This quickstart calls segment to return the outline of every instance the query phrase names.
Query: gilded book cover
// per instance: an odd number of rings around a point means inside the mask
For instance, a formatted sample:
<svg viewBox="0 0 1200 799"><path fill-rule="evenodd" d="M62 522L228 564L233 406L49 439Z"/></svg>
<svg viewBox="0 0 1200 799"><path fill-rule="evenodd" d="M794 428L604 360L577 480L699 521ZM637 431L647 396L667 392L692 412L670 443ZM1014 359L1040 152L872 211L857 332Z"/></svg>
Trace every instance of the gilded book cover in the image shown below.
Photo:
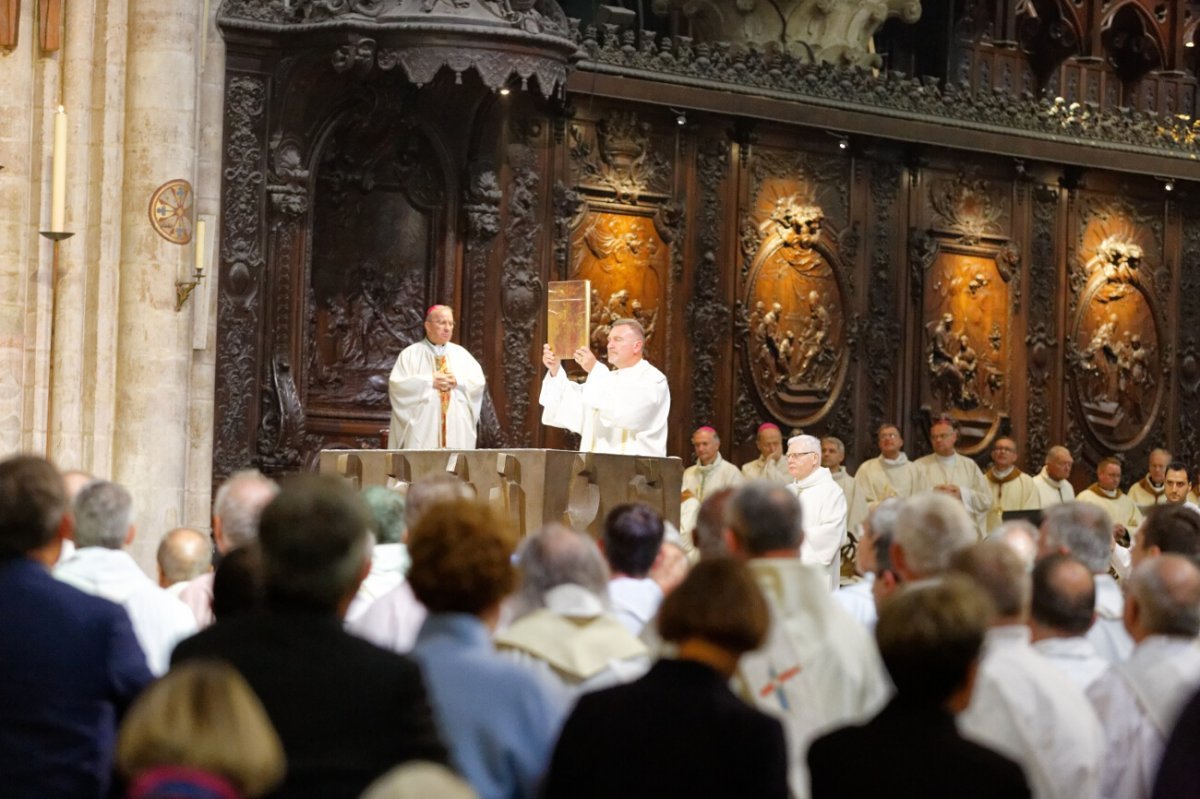
<svg viewBox="0 0 1200 799"><path fill-rule="evenodd" d="M589 346L589 335L591 287L589 280L548 281L547 321L547 339L556 356L562 359L571 359L576 349Z"/></svg>

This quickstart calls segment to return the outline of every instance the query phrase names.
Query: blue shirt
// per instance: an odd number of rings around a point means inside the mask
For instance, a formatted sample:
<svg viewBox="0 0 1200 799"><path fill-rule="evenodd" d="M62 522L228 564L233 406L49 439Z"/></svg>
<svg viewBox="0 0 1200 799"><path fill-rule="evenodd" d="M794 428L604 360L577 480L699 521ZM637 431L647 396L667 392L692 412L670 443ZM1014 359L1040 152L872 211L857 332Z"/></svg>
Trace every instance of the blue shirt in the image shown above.
<svg viewBox="0 0 1200 799"><path fill-rule="evenodd" d="M548 763L558 731L566 711L566 699L528 668L499 657L494 650L487 627L471 614L444 613L429 615L419 633L412 654L422 668L438 725L450 749L452 762L484 799L534 799Z"/></svg>

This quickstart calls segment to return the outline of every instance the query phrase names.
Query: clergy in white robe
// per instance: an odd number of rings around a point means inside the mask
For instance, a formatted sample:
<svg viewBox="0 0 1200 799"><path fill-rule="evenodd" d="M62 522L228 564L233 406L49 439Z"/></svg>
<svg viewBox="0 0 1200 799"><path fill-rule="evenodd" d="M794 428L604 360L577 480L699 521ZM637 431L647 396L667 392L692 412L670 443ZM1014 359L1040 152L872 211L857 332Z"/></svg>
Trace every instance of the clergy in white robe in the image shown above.
<svg viewBox="0 0 1200 799"><path fill-rule="evenodd" d="M486 380L480 365L466 349L449 341L454 325L453 312L447 306L435 305L429 309L425 321L426 338L403 349L389 377L389 395L392 409L388 447L394 449L474 449L476 444L476 435Z"/></svg>
<svg viewBox="0 0 1200 799"><path fill-rule="evenodd" d="M903 440L896 425L886 424L879 427L877 439L881 455L861 464L855 475L855 490L848 518L848 530L857 530L874 506L886 499L893 497L904 499L925 489L919 471L902 450Z"/></svg>
<svg viewBox="0 0 1200 799"><path fill-rule="evenodd" d="M828 577L830 590L837 590L840 580L840 550L846 538L847 507L845 494L833 479L828 469L820 466L820 440L813 436L803 435L790 438L787 455L789 470L795 481L787 487L798 497L801 506L804 538L799 550L802 563L820 568Z"/></svg>
<svg viewBox="0 0 1200 799"><path fill-rule="evenodd" d="M1167 466L1164 482L1164 493L1167 504L1181 504L1189 507L1195 512L1200 513L1200 509L1197 505L1197 497L1191 490L1188 468L1183 462L1174 461Z"/></svg>
<svg viewBox="0 0 1200 799"><path fill-rule="evenodd" d="M743 474L737 467L723 459L719 451L720 439L715 429L704 425L693 433L692 440L697 462L684 470L682 478L680 528L681 535L690 543L701 505L706 497L725 488L736 488L744 482Z"/></svg>
<svg viewBox="0 0 1200 799"><path fill-rule="evenodd" d="M953 420L944 417L935 420L931 428L931 436L934 452L917 460L916 465L920 471L925 487L958 497L971 517L980 538L986 536L987 515L993 504L992 490L976 462L956 452L957 432Z"/></svg>
<svg viewBox="0 0 1200 799"><path fill-rule="evenodd" d="M793 480L787 470L786 459L783 454L782 434L778 426L770 422L760 425L756 434L756 445L760 454L758 458L745 464L741 467L743 475L747 480L762 479L786 485Z"/></svg>
<svg viewBox="0 0 1200 799"><path fill-rule="evenodd" d="M1169 501L1166 495L1165 484L1165 476L1167 468L1173 459L1170 452L1161 448L1155 448L1148 457L1148 473L1132 485L1128 493L1131 500L1140 508L1144 508L1158 504L1164 504Z"/></svg>
<svg viewBox="0 0 1200 799"><path fill-rule="evenodd" d="M984 475L993 491L993 505L987 516L986 529L989 533L1003 523L1003 513L1007 511L1034 510L1041 508L1041 498L1033 479L1015 465L1019 454L1014 439L1007 437L1002 437L995 440L992 452L992 465Z"/></svg>
<svg viewBox="0 0 1200 799"><path fill-rule="evenodd" d="M637 320L623 319L613 323L609 335L607 355L611 369L598 361L589 349L581 348L574 353L574 359L588 374L582 385L569 380L549 345L544 345L542 361L549 371L543 381L539 401L543 409L542 422L547 425L564 428L580 435L580 451L665 457L670 406L670 392L665 375L643 359L644 332Z"/></svg>
<svg viewBox="0 0 1200 799"><path fill-rule="evenodd" d="M1030 578L1020 557L1003 543L986 541L956 554L952 568L966 574L988 593L996 608L996 617L986 635L974 689L968 708L957 717L961 734L1020 763L1037 799L1093 799L1098 793L1104 750L1100 723L1082 691L1056 667L1031 647L1031 631L1028 625Z"/></svg>
<svg viewBox="0 0 1200 799"><path fill-rule="evenodd" d="M1200 570L1187 558L1169 554L1141 563L1131 576L1125 622L1137 645L1128 661L1115 665L1089 688L1088 695L1103 725L1107 752L1104 764L1101 796L1123 799L1145 799L1150 796L1166 739L1187 699L1200 687L1200 650L1196 638L1200 625L1196 607L1200 600Z"/></svg>
<svg viewBox="0 0 1200 799"><path fill-rule="evenodd" d="M854 476L844 467L845 453L844 443L837 437L827 436L821 439L822 457L822 466L828 468L834 480L842 489L846 496L848 510L854 507L854 497L855 487ZM848 530L852 533L854 528L848 526Z"/></svg>
<svg viewBox="0 0 1200 799"><path fill-rule="evenodd" d="M1090 570L1078 559L1064 553L1052 553L1041 558L1034 566L1032 576L1032 604L1030 625L1034 649L1060 669L1083 692L1109 668L1109 661L1099 656L1086 634L1092 625L1095 611L1095 587Z"/></svg>
<svg viewBox="0 0 1200 799"><path fill-rule="evenodd" d="M733 497L729 510L730 525L726 538L732 556L747 560L768 601L771 617L767 641L760 649L741 657L732 683L745 700L782 721L788 738L789 780L793 798L804 799L810 795L806 753L813 738L844 725L864 722L882 708L892 691L872 636L832 600L825 574L801 562L796 554L802 539L802 512L792 494L783 487L752 481Z"/></svg>
<svg viewBox="0 0 1200 799"><path fill-rule="evenodd" d="M1057 445L1050 448L1046 454L1044 467L1033 479L1039 493L1042 508L1047 508L1053 505L1073 501L1075 497L1075 491L1069 480L1074 460L1069 450L1062 446Z"/></svg>

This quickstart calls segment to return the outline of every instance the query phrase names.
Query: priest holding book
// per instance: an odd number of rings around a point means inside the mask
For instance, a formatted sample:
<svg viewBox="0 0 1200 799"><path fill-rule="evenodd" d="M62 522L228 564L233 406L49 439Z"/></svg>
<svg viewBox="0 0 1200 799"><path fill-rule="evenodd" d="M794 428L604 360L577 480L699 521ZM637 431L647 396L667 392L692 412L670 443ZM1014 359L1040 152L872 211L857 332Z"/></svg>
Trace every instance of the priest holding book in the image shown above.
<svg viewBox="0 0 1200 799"><path fill-rule="evenodd" d="M611 322L607 347L608 366L600 363L588 347L580 346L571 355L588 375L582 385L569 380L561 366L560 357L549 344L544 345L542 361L548 370L542 385L539 402L543 409L542 422L546 425L565 428L581 436L580 451L665 457L670 403L670 391L665 376L643 358L645 335L642 325L635 319L625 318Z"/></svg>
<svg viewBox="0 0 1200 799"><path fill-rule="evenodd" d="M424 339L405 348L399 356L389 378L389 394L392 410L388 445L390 449L474 449L485 384L482 368L468 350L449 341L454 328L454 312L445 305L433 305L427 312L424 323L426 335Z"/></svg>

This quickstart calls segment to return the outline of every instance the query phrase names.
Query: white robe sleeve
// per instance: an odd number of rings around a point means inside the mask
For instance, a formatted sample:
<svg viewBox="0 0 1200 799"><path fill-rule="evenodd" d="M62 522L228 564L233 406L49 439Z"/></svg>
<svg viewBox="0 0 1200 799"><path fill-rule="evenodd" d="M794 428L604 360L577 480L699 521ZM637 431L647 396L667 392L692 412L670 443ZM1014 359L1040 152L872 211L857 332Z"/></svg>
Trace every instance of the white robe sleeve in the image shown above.
<svg viewBox="0 0 1200 799"><path fill-rule="evenodd" d="M542 420L543 425L564 428L576 434L582 434L585 412L582 387L567 378L564 369L560 366L558 373L552 376L548 371L543 380L538 403L543 407Z"/></svg>

